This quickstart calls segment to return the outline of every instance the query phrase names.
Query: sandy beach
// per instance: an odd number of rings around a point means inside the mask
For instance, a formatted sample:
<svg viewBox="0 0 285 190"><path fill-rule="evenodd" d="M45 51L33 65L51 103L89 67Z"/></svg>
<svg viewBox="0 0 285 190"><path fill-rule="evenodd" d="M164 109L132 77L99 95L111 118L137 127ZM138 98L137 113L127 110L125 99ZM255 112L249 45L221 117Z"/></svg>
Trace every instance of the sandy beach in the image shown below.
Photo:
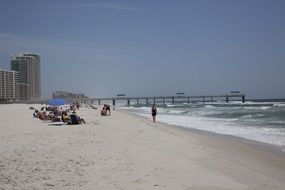
<svg viewBox="0 0 285 190"><path fill-rule="evenodd" d="M21 104L0 105L0 189L69 189L83 189L132 190L136 189L203 190L285 190L285 155L243 141L237 138L200 132L191 131L160 123L153 123L151 120L120 111L112 111L112 116L103 117L99 116L99 110L88 108L81 108L77 113L85 119L86 125L70 126L71 125L53 126L32 117L33 110L29 110L27 105Z"/></svg>

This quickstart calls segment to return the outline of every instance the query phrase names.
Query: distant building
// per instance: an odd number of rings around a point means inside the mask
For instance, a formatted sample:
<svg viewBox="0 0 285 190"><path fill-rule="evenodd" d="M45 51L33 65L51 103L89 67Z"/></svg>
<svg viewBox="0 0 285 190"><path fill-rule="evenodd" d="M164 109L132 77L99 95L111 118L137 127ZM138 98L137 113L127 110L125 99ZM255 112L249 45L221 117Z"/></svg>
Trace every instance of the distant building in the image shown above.
<svg viewBox="0 0 285 190"><path fill-rule="evenodd" d="M12 71L4 70L0 68L0 101L3 102L19 100L19 73L16 71Z"/></svg>
<svg viewBox="0 0 285 190"><path fill-rule="evenodd" d="M41 97L41 83L40 60L40 56L36 54L31 54L26 53L22 54L16 54L11 56L11 70L18 71L19 73L19 88L20 100L33 100L40 99Z"/></svg>
<svg viewBox="0 0 285 190"><path fill-rule="evenodd" d="M72 101L73 100L79 100L88 99L88 97L83 94L77 93L79 94L63 91L57 91L53 93L52 94L53 99L58 98L67 99Z"/></svg>

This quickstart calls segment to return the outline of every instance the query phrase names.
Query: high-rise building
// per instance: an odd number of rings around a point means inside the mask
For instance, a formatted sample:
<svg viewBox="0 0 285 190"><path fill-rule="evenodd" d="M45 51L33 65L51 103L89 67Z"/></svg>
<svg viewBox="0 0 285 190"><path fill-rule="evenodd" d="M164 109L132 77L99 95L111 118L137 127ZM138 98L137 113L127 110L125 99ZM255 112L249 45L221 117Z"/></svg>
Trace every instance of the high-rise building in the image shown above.
<svg viewBox="0 0 285 190"><path fill-rule="evenodd" d="M12 101L19 100L19 73L16 71L12 71L4 70L0 68L0 101Z"/></svg>
<svg viewBox="0 0 285 190"><path fill-rule="evenodd" d="M36 54L25 53L23 54L18 54L12 55L11 60L11 70L18 71L19 73L19 81L20 99L23 100L31 100L40 99L41 97L41 82L40 61L40 56Z"/></svg>

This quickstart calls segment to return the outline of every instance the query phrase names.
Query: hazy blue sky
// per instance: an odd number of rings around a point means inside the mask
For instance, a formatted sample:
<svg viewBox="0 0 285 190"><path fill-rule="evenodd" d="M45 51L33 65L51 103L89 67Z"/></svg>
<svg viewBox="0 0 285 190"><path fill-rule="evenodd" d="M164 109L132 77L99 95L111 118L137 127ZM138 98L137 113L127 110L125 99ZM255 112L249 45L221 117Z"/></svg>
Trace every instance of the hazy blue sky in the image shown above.
<svg viewBox="0 0 285 190"><path fill-rule="evenodd" d="M141 0L130 0L126 1L90 0L0 0L0 67L10 70L10 55L19 52L32 52L40 54L42 66L42 97L51 97L51 93L56 90L63 90L75 92L81 92L91 97L114 96L120 92L130 96L153 95L174 95L179 91L191 95L227 93L232 90L239 90L249 97L262 98L285 98L285 0Z"/></svg>

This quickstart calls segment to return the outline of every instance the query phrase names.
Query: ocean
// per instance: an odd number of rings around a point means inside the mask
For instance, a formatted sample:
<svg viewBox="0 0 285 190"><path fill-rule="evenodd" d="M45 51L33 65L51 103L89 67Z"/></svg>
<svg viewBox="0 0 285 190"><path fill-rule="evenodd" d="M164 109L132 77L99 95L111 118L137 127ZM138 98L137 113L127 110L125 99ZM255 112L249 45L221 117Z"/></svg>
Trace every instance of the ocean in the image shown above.
<svg viewBox="0 0 285 190"><path fill-rule="evenodd" d="M157 107L158 112L157 121L178 126L183 128L196 129L222 134L231 135L264 143L280 146L282 150L285 150L285 101L276 101L273 100L269 101L247 101L245 104L237 101L228 103L222 102L211 102L205 103L201 102L185 103L182 102L173 104L167 103L165 106L158 102ZM143 104L129 106L123 105L118 107L132 113L137 114L144 117L151 118L151 105L147 106Z"/></svg>

